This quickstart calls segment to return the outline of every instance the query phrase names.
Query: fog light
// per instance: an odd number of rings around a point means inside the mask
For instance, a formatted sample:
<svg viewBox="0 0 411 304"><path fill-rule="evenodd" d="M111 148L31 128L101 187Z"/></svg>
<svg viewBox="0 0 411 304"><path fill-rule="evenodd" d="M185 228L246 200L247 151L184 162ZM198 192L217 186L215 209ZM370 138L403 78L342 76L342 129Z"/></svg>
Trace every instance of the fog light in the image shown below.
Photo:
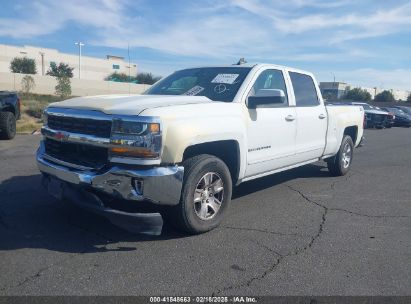
<svg viewBox="0 0 411 304"><path fill-rule="evenodd" d="M135 190L138 195L143 195L143 186L144 184L143 179L138 178L134 178L132 183L133 183L134 190Z"/></svg>

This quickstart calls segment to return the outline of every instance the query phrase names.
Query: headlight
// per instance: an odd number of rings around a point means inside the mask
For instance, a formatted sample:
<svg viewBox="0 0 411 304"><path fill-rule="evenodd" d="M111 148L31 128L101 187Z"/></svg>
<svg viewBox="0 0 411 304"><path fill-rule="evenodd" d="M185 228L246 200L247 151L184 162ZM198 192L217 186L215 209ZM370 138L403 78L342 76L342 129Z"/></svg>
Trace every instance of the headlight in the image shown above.
<svg viewBox="0 0 411 304"><path fill-rule="evenodd" d="M42 121L44 126L46 126L48 122L48 115L46 111L44 110L42 114Z"/></svg>
<svg viewBox="0 0 411 304"><path fill-rule="evenodd" d="M161 132L159 123L150 123L124 120L120 119L114 119L112 128L110 153L111 157L119 157L138 158L155 159L159 158L161 151Z"/></svg>

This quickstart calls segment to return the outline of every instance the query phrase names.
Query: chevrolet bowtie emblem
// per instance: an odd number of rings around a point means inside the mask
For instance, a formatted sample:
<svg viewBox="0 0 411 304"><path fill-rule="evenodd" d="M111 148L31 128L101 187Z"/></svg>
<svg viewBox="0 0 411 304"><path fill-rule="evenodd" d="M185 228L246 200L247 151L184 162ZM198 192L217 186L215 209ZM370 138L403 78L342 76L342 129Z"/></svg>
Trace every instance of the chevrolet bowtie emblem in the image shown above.
<svg viewBox="0 0 411 304"><path fill-rule="evenodd" d="M69 135L67 133L61 132L57 132L53 135L54 139L61 141L64 141L68 139Z"/></svg>

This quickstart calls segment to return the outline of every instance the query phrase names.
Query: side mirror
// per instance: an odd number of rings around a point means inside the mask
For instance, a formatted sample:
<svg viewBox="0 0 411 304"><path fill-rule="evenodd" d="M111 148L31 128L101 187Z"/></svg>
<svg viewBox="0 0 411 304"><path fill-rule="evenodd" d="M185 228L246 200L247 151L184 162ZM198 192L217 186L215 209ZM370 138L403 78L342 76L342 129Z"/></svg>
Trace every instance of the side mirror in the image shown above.
<svg viewBox="0 0 411 304"><path fill-rule="evenodd" d="M257 91L255 95L251 96L248 97L247 104L248 108L252 109L256 109L258 105L280 104L283 104L285 100L285 94L283 90L275 89L261 89Z"/></svg>

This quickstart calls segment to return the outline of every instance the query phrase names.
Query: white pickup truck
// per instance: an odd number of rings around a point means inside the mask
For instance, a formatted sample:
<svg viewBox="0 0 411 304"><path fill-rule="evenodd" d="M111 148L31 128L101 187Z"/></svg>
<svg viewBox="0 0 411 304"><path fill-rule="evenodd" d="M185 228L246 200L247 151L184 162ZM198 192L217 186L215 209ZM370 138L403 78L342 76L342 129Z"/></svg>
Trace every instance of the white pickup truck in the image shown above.
<svg viewBox="0 0 411 304"><path fill-rule="evenodd" d="M362 107L350 106L325 106L315 79L311 73L291 68L268 64L192 68L178 71L158 82L142 95L120 95L79 97L52 104L45 110L45 123L42 129L43 138L37 153L38 166L43 175L43 181L50 193L59 198L69 197L68 193L92 193L101 208L105 209L107 200L116 200L134 205L146 202L161 209L163 217L188 233L201 233L212 229L219 225L230 203L233 185L321 160L326 160L330 172L334 175L345 175L349 169L353 158L353 150L360 144L363 134L364 113Z"/></svg>

